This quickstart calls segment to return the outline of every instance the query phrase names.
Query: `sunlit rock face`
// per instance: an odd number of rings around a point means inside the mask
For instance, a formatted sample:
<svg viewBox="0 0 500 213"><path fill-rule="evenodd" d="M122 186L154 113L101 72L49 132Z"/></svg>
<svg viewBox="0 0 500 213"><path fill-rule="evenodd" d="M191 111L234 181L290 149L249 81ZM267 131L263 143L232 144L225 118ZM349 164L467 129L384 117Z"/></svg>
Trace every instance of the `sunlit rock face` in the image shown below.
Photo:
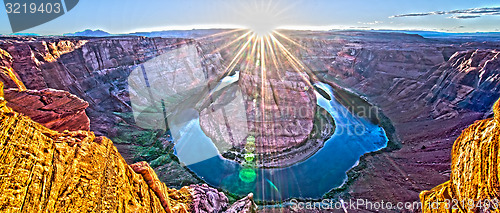
<svg viewBox="0 0 500 213"><path fill-rule="evenodd" d="M452 151L452 156L450 180L428 191L421 191L420 198L423 204L423 212L443 212L455 208L454 212L497 212L498 210L500 167L498 160L499 155L500 129L500 112L499 101L493 107L495 117L487 120L478 121L463 131L460 137L455 141ZM456 204L445 206L447 200L457 200Z"/></svg>
<svg viewBox="0 0 500 213"><path fill-rule="evenodd" d="M200 113L200 123L202 128L222 152L231 148L242 149L248 136L256 137L256 153L275 153L303 144L312 130L314 113L316 109L316 100L312 89L308 86L309 77L303 71L299 75L289 64L279 69L271 68L263 75L257 67L249 68L246 72L242 71L237 84L217 91L210 95L225 70L219 54L201 50L199 45L192 40L133 37L101 38L89 38L81 39L77 37L56 39L7 38L0 41L0 48L5 49L2 59L3 66L11 68L28 89L54 88L71 92L89 103L87 113L92 120L91 128L96 134L114 137L124 133L122 128L167 129L165 118L186 106L195 107ZM18 87L4 73L2 76L7 87ZM134 112L133 120L122 114ZM118 123L123 124L121 129L117 128ZM269 64L272 58L267 58Z"/></svg>
<svg viewBox="0 0 500 213"><path fill-rule="evenodd" d="M115 211L126 210L140 212L166 212L166 209L141 175L137 174L127 165L110 140L104 137L96 137L92 132L84 131L77 131L60 133L49 129L14 111L6 105L6 101L0 100L0 153L2 157L0 164L0 175L2 179L0 186L3 192L0 196L0 204L2 211L11 212L19 211L34 212L46 211L51 212ZM189 203L189 198L184 200Z"/></svg>
<svg viewBox="0 0 500 213"><path fill-rule="evenodd" d="M81 37L0 37L0 81L4 82L7 88L21 88L19 82L23 82L27 89L40 91L49 88L67 91L87 102L89 106L84 111L90 119L90 130L99 136L106 136L113 139L118 149L128 163L143 161L151 162L159 158L160 162L152 165L156 169L161 170L158 174L159 178L170 186L178 187L184 184L194 184L199 182L192 174L188 172L175 161L163 161L173 148L166 149L173 142L165 138L170 137L165 131L164 121L161 130L142 128L134 116L129 89L129 76L138 68L138 73L142 75L141 64L151 70L147 62L161 56L178 50L180 60L169 60L164 70L172 72L168 75L154 79L154 74L150 79L151 83L164 81L168 77L170 81L174 78L178 85L177 90L181 90L179 85L182 81L187 91L197 87L199 92L201 87L189 83L190 78L189 69L201 65L203 69L198 69L190 75L195 74L194 79L204 83L215 81L222 70L220 56L216 53L201 53L200 46L197 42L191 39L169 38L150 38L135 36L122 37L97 38ZM157 150L162 150L152 154L138 151L153 147ZM167 86L174 88L172 84L158 85L161 87L153 88L162 91ZM192 56L184 54L187 46L189 51L196 53L194 60ZM150 106L150 102L138 103L146 108ZM154 117L165 121L163 111L160 117ZM34 107L42 106L35 102ZM147 88L146 84L139 86ZM62 125L69 129L73 127ZM18 83L12 79L19 79ZM52 113L47 111L43 115Z"/></svg>
<svg viewBox="0 0 500 213"><path fill-rule="evenodd" d="M10 106L21 109L19 102L7 103L3 89L3 83L0 81L0 148L0 154L3 158L0 162L0 187L3 191L0 195L0 204L2 211L11 212L23 211L32 212L115 212L121 211L171 213L204 212L255 212L256 208L251 195L239 200L231 207L225 194L206 185L194 185L183 187L178 190L166 187L159 179L154 170L145 162L139 162L129 166L117 150L112 141L105 137L97 137L93 132L80 130L59 132L49 129L34 121L30 118L13 110ZM25 92L11 91L5 91L9 95L24 95L30 101L34 101L29 96L46 95L41 97L59 98L58 109L64 110L64 106L74 106L69 102L60 101L66 98L76 98L69 93L47 89L41 91L29 90ZM35 102L33 107L22 108L24 114L40 119ZM59 120L58 116L45 116L43 120L48 123ZM15 97L6 98L16 101ZM78 99L78 103L86 103Z"/></svg>

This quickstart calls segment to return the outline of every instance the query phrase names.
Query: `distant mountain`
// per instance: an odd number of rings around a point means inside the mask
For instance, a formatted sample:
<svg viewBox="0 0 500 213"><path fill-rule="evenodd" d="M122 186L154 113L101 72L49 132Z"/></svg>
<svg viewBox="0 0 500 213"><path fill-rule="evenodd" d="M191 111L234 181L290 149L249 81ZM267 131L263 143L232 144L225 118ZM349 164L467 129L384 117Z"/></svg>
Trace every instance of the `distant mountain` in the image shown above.
<svg viewBox="0 0 500 213"><path fill-rule="evenodd" d="M194 29L192 30L168 30L164 31L144 32L138 32L127 34L130 35L149 37L153 37L174 38L196 38L203 37L207 36L226 31L229 31L229 29Z"/></svg>
<svg viewBox="0 0 500 213"><path fill-rule="evenodd" d="M223 32L229 31L232 29L203 29L181 30L171 30L147 32L137 32L126 34L111 34L102 30L92 30L89 29L79 32L62 34L65 36L97 37L120 36L138 36L151 37L174 38L197 38L204 37ZM335 31L358 31L363 32L386 33L400 33L421 36L425 38L438 39L456 39L464 41L475 41L479 40L486 41L500 41L500 32L488 32L466 33L456 33L432 31L404 30L330 30L330 32ZM289 31L295 31L294 29ZM21 35L20 33L15 35ZM30 36L36 36L35 34Z"/></svg>
<svg viewBox="0 0 500 213"><path fill-rule="evenodd" d="M70 33L63 34L63 36L74 36L91 37L102 37L113 36L113 35L107 32L100 30L93 30L87 29L85 30L80 32Z"/></svg>
<svg viewBox="0 0 500 213"><path fill-rule="evenodd" d="M142 32L137 32L126 34L111 34L107 32L100 30L92 30L88 29L80 32L70 33L63 34L63 36L70 36L93 37L97 37L120 36L138 36L151 37L174 38L196 38L203 37L222 32L230 30L228 29L204 29L182 30L168 30L164 31Z"/></svg>

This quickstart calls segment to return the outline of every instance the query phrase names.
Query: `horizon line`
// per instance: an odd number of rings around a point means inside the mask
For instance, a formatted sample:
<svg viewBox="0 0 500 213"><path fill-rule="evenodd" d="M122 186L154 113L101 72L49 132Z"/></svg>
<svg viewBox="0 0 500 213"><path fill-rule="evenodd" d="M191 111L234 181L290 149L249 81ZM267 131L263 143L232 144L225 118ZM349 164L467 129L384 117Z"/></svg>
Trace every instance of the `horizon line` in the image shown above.
<svg viewBox="0 0 500 213"><path fill-rule="evenodd" d="M210 26L177 26L165 27L143 28L126 32L120 33L113 33L105 29L98 28L90 29L92 28L87 28L80 31L63 33L61 34L42 34L30 32L23 32L4 34L0 34L0 35L5 36L27 35L38 36L66 36L63 34L70 34L87 31L87 30L94 31L102 31L111 35L123 36L132 34L137 33L151 33L155 32L178 31L212 30L224 30L247 29L252 30L248 27L239 26L233 25L212 25ZM500 33L500 31L471 31L457 32L442 30L420 29L405 29L375 28L357 27L351 26L347 27L341 26L284 26L275 28L275 30L309 31L322 31L326 32L331 31L396 31L409 32L413 31L428 32L442 33L451 34L463 34L486 33Z"/></svg>

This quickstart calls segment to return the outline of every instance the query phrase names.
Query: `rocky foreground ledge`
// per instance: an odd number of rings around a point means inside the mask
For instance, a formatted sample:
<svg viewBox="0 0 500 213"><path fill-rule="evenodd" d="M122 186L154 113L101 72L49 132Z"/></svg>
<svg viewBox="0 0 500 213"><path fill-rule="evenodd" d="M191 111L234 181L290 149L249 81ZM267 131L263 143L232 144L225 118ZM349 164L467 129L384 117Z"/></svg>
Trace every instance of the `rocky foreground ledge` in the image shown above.
<svg viewBox="0 0 500 213"><path fill-rule="evenodd" d="M153 169L144 161L129 166L118 152L112 141L105 137L96 137L93 132L81 130L60 132L52 130L13 110L5 100L2 83L0 81L0 191L0 212L150 212L253 212L256 208L251 194L230 206L227 197L222 193L206 185L192 185L179 190L167 188L163 183L159 181ZM23 111L27 115L31 109L27 106Z"/></svg>
<svg viewBox="0 0 500 213"><path fill-rule="evenodd" d="M455 141L452 151L452 156L450 180L428 191L424 191L420 194L420 198L423 204L423 212L500 212L500 181L500 165L499 161L500 141L500 100L493 106L494 118L478 121L463 131L460 137Z"/></svg>

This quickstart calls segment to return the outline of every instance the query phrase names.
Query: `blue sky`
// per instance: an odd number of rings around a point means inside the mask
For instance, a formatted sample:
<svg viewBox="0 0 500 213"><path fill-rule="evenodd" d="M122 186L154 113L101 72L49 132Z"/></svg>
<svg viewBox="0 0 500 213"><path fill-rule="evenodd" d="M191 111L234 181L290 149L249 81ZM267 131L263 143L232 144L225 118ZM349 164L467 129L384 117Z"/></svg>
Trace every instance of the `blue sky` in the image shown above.
<svg viewBox="0 0 500 213"><path fill-rule="evenodd" d="M85 29L101 29L113 33L126 33L140 31L225 27L238 27L259 26L304 29L385 29L408 30L426 30L460 32L485 32L500 31L500 11L491 11L484 13L480 8L500 7L500 0L378 0L342 0L214 0L154 0L150 1L140 0L81 0L77 6L66 14L54 20L39 26L23 31L23 33L35 33L47 35L55 35L70 32L81 31ZM7 14L3 11L0 15L0 34L7 34L11 32Z"/></svg>

